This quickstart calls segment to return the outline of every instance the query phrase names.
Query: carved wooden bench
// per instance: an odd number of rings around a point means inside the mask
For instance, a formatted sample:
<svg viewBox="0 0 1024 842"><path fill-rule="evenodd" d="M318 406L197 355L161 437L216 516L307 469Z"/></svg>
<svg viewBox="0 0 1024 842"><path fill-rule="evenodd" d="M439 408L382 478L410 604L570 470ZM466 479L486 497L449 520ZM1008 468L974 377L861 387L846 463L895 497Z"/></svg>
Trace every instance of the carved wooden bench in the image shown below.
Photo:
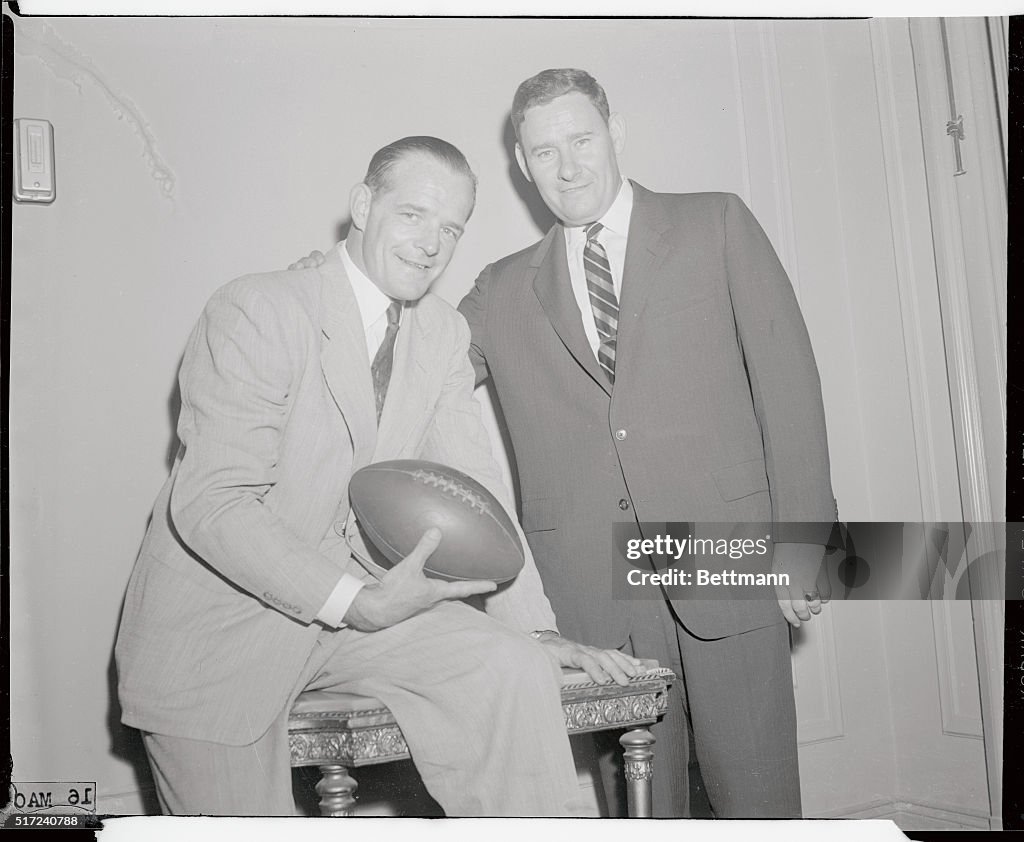
<svg viewBox="0 0 1024 842"><path fill-rule="evenodd" d="M349 772L355 768L411 758L408 746L390 710L377 698L327 691L307 691L298 697L289 716L289 736L292 767L318 766L322 775L315 789L320 796L319 808L322 816L351 816L354 807L357 784ZM668 688L676 677L669 669L654 668L634 678L627 686L595 684L581 671L564 671L561 697L569 735L624 728L629 730L619 739L625 753L628 808L630 817L651 816L651 783L654 737L645 729L667 712Z"/></svg>

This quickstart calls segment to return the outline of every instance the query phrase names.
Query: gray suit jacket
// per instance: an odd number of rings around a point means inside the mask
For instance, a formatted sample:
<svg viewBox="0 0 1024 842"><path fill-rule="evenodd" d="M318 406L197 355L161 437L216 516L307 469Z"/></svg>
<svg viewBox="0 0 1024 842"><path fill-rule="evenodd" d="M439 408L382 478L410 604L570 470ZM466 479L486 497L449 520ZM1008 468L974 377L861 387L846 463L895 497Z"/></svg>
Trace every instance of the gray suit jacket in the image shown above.
<svg viewBox="0 0 1024 842"><path fill-rule="evenodd" d="M179 454L160 494L128 587L116 651L124 723L163 734L241 745L259 738L286 703L322 626L314 618L351 560L340 563L317 551L324 537L352 524L346 486L353 472L374 460L421 458L448 464L480 479L509 505L473 393L473 372L467 356L469 333L463 318L432 293L407 309L396 344L392 378L379 430L364 335L358 310L336 249L318 269L246 276L230 283L214 294L190 337L180 371ZM487 612L523 631L553 627L554 619L530 556L518 579L487 600Z"/></svg>
<svg viewBox="0 0 1024 842"><path fill-rule="evenodd" d="M586 339L570 284L562 226L556 224L542 241L487 267L459 307L472 329L472 354L479 381L491 377L509 430L519 476L523 525L563 632L595 646L621 646L629 632L631 605L612 596L611 525L617 521L773 521L776 541L826 542L829 531L800 529L787 522L831 522L835 516L819 378L808 337L791 285L765 234L740 199L732 194L655 194L636 184L621 295L615 385L609 386ZM721 637L783 621L774 599L673 602L679 619L698 637Z"/></svg>

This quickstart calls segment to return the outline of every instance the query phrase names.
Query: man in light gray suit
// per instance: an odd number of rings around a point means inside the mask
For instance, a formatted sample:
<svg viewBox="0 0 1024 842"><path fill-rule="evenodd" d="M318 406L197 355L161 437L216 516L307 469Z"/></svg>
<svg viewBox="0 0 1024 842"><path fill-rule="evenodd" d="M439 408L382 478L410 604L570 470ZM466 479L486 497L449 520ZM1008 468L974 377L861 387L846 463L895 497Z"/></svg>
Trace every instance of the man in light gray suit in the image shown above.
<svg viewBox="0 0 1024 842"><path fill-rule="evenodd" d="M515 582L497 591L493 583L444 583L424 577L422 567L441 536L431 529L408 557L378 579L354 562L347 547L356 530L346 491L352 473L372 461L417 457L449 464L479 479L508 504L474 398L466 321L428 289L447 265L474 206L476 180L459 150L436 138L412 137L391 144L374 155L365 180L351 190L351 233L317 269L246 276L226 285L211 298L189 340L180 371L179 451L169 478L161 491L128 588L116 649L123 722L141 730L164 812L197 814L284 815L293 813L286 723L289 709L301 690L330 688L379 697L394 711L428 790L450 815L565 815L577 811L578 786L559 701L559 665L582 667L596 680L625 682L637 672L637 660L562 640L530 555ZM485 594L486 614L457 600Z"/></svg>
<svg viewBox="0 0 1024 842"><path fill-rule="evenodd" d="M625 145L625 120L610 111L603 88L584 70L545 70L520 85L512 106L516 160L558 221L542 240L485 268L459 308L472 329L472 357L480 382L490 377L507 424L518 470L524 527L550 600L567 634L595 645L629 649L660 660L683 677L673 689L692 721L696 752L711 807L722 818L800 815L795 714L786 619L795 626L822 610L815 579L835 514L819 379L810 343L791 285L764 232L739 198L729 194L658 194L621 177L618 158ZM791 589L764 599L616 599L611 526L620 520L641 531L657 522L766 523L773 529L776 571L791 574ZM679 708L655 728L654 815L686 815L687 811L687 721Z"/></svg>

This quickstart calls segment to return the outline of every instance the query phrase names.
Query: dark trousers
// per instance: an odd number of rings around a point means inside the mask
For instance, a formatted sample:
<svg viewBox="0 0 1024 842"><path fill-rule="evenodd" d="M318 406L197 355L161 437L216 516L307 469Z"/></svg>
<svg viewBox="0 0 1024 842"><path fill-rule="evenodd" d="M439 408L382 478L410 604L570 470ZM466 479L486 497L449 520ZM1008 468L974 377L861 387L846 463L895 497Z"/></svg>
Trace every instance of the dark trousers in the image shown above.
<svg viewBox="0 0 1024 842"><path fill-rule="evenodd" d="M721 818L800 817L801 809L795 709L788 627L785 622L724 638L706 641L692 636L677 619L667 602L638 602L628 648L639 657L653 657L680 677L670 691L669 713L650 730L656 739L653 787L654 817L715 816ZM621 775L621 754L616 733L596 735L608 815L625 815L625 793Z"/></svg>

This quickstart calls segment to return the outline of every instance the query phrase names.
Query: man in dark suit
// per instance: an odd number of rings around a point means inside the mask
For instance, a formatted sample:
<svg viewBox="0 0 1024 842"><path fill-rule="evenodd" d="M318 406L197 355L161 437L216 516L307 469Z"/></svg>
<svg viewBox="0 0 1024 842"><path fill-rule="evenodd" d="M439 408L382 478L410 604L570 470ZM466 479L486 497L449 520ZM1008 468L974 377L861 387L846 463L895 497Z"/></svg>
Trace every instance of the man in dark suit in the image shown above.
<svg viewBox="0 0 1024 842"><path fill-rule="evenodd" d="M794 292L765 234L739 198L729 194L656 194L621 177L617 160L626 139L623 119L610 113L603 89L583 70L547 70L521 84L512 107L518 164L558 220L541 241L486 268L459 308L472 330L471 356L480 382L490 377L507 423L521 487L522 524L563 633L590 644L654 656L680 673L679 704L656 730L655 815L687 815L688 736L682 705L688 710L699 764L712 809L720 817L799 816L800 794L788 629L822 610L814 579L835 512L818 372ZM761 522L772 524L776 569L792 573L791 589L770 600L613 599L612 523L623 520L639 524L662 521Z"/></svg>

